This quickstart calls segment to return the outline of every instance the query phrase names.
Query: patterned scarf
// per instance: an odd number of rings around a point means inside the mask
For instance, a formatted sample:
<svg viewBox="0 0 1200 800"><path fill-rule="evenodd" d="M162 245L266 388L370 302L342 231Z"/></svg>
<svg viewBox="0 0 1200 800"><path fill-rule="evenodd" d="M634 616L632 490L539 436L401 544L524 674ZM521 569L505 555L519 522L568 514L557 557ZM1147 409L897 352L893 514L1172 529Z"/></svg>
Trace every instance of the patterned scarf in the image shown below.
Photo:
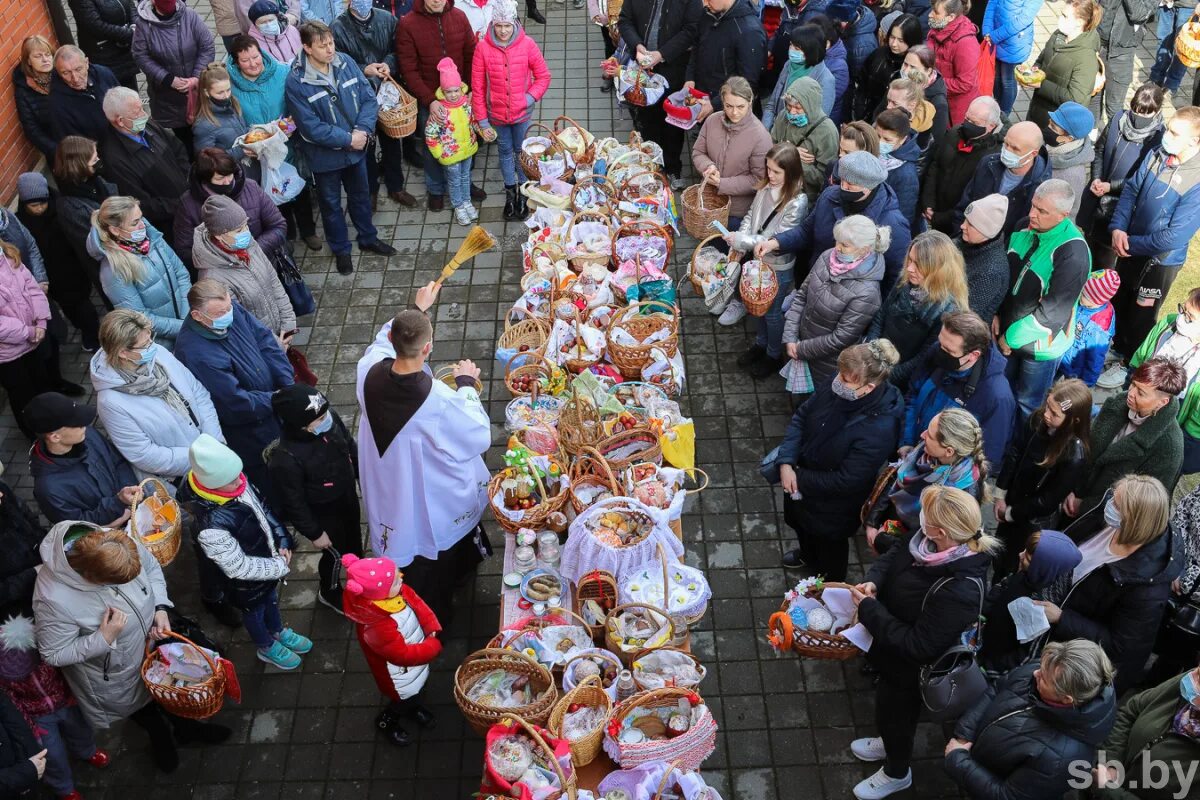
<svg viewBox="0 0 1200 800"><path fill-rule="evenodd" d="M156 397L164 401L173 411L186 420L195 424L190 409L182 396L172 384L167 369L155 361L147 365L138 365L132 372L115 365L116 370L126 382L113 388L117 391L131 395Z"/></svg>
<svg viewBox="0 0 1200 800"><path fill-rule="evenodd" d="M1186 702L1174 718L1171 727L1172 732L1200 743L1200 709Z"/></svg>
<svg viewBox="0 0 1200 800"><path fill-rule="evenodd" d="M139 242L117 238L114 240L119 248L127 252L144 257L149 254L151 243L148 235L146 238Z"/></svg>
<svg viewBox="0 0 1200 800"><path fill-rule="evenodd" d="M226 492L206 487L196 479L193 472L189 471L187 475L188 483L194 492L201 498L219 505L223 505L241 496L247 488L247 480L244 474L239 475L239 484L236 489Z"/></svg>
<svg viewBox="0 0 1200 800"><path fill-rule="evenodd" d="M221 252L235 257L244 264L249 264L250 260L250 253L248 248L244 249L238 249L227 247L220 239L210 235L210 240Z"/></svg>
<svg viewBox="0 0 1200 800"><path fill-rule="evenodd" d="M830 274L835 277L845 274L857 268L864 262L867 257L866 255L848 263L844 263L837 258L837 251L835 250L830 256L828 262L828 266Z"/></svg>
<svg viewBox="0 0 1200 800"><path fill-rule="evenodd" d="M916 566L940 566L967 557L973 553L965 543L949 549L939 552L921 529L919 531L909 539L909 550Z"/></svg>

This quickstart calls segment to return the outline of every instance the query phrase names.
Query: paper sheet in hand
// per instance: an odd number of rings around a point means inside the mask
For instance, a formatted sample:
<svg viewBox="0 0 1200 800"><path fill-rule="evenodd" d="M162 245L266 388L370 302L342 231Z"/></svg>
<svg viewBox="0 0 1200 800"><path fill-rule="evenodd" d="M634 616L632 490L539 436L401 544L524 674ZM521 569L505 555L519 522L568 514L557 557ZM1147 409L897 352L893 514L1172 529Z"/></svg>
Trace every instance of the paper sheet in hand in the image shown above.
<svg viewBox="0 0 1200 800"><path fill-rule="evenodd" d="M1027 597L1019 597L1007 605L1016 627L1016 635L1020 643L1027 643L1049 630L1050 626L1043 607L1037 605Z"/></svg>

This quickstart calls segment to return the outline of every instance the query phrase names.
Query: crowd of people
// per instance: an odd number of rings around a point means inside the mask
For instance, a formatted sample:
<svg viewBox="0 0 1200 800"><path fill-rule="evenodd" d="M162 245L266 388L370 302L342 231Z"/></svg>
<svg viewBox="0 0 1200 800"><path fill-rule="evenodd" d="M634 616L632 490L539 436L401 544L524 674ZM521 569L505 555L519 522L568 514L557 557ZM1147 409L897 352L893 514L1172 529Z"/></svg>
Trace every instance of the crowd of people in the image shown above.
<svg viewBox="0 0 1200 800"><path fill-rule="evenodd" d="M1187 489L1200 466L1200 286L1164 309L1200 222L1200 109L1174 99L1186 70L1172 44L1191 12L1182 3L1065 0L1050 40L1035 54L1036 2L799 0L626 0L617 16L588 3L607 57L599 92L613 96L614 61L631 63L699 96L699 123L691 134L668 122L660 104L623 104L644 138L660 143L669 184L685 186L685 164L729 201L727 248L774 271L779 290L736 365L758 381L779 374L796 410L781 443L762 466L783 488L783 519L797 535L781 565L845 582L858 531L874 557L852 594L873 641L864 669L875 675L878 736L852 742L854 756L883 766L853 790L863 800L906 790L927 669L975 628L970 648L990 687L946 729L946 770L971 797L1059 797L1082 761L1099 796L1130 796L1114 779L1144 758L1196 760L1200 752L1200 491ZM351 618L388 705L375 722L389 742L408 744L405 721L434 724L419 694L456 586L492 551L481 521L492 433L470 360L454 366L452 386L431 377L433 283L383 328L358 363L359 436L328 403L293 338L304 310L284 279L296 243L332 253L340 274L354 271L348 216L361 252L395 255L372 222L382 184L391 202L414 208L404 164L423 172L427 209L473 225L486 192L471 170L481 146L497 144L508 221L529 215L516 156L553 77L511 0L213 0L215 32L181 0L71 0L80 46L26 38L12 78L22 128L54 173L20 175L18 212L0 211L0 380L29 450L38 516L0 483L0 688L0 784L18 793L43 780L60 796L76 798L69 761L108 764L91 731L128 719L147 731L157 768L175 770L179 745L225 741L229 729L168 714L150 699L139 674L146 640L167 638L178 615L156 557L122 531L148 477L167 485L184 510L203 606L222 625L244 626L262 662L295 670L314 643L282 619L277 583L288 574L298 533L319 550L319 602ZM245 134L261 124L294 130L285 160L305 188L276 197ZM398 139L379 123L378 89L395 79L417 100L417 135ZM58 368L68 320L91 356L92 406ZM380 649L379 630L405 607L422 657ZM1159 49L1147 81L1134 87L1134 54L1156 12ZM735 295L713 311L727 328L743 324L747 306ZM1033 90L1023 120L1013 113L1020 84ZM535 0L526 0L526 19L544 22ZM341 565L359 579L342 594Z"/></svg>

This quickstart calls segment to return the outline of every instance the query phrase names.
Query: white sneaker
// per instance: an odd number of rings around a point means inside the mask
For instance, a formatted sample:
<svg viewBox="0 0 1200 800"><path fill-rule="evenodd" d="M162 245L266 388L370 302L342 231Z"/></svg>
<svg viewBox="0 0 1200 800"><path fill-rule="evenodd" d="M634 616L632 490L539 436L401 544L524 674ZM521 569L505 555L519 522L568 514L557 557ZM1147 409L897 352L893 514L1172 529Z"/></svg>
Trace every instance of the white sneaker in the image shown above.
<svg viewBox="0 0 1200 800"><path fill-rule="evenodd" d="M882 768L873 775L857 784L853 789L853 793L858 800L880 800L900 791L910 788L912 784L912 774L910 769L902 779L896 779L888 776Z"/></svg>
<svg viewBox="0 0 1200 800"><path fill-rule="evenodd" d="M726 326L732 326L739 322L747 313L744 304L739 300L735 298L729 302L726 308L720 316L718 320L719 324Z"/></svg>
<svg viewBox="0 0 1200 800"><path fill-rule="evenodd" d="M473 220L471 213L471 206L467 205L460 206L455 209L455 220L461 225L468 225L472 224Z"/></svg>
<svg viewBox="0 0 1200 800"><path fill-rule="evenodd" d="M1119 363L1115 363L1102 373L1097 380L1096 385L1101 388L1110 389L1117 389L1123 387L1127 374L1127 369Z"/></svg>
<svg viewBox="0 0 1200 800"><path fill-rule="evenodd" d="M862 761L869 762L877 762L886 759L886 752L881 737L869 737L854 740L851 744L851 750L854 756Z"/></svg>
<svg viewBox="0 0 1200 800"><path fill-rule="evenodd" d="M670 188L675 191L679 191L687 187L688 185L687 181L681 177L672 175L668 175Z"/></svg>

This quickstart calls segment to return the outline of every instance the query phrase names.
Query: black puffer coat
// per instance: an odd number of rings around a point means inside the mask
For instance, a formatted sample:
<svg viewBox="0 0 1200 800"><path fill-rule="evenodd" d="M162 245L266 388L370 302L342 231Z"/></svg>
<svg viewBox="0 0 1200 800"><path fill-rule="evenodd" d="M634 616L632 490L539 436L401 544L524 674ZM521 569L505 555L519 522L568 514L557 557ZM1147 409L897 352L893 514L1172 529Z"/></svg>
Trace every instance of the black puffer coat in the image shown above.
<svg viewBox="0 0 1200 800"><path fill-rule="evenodd" d="M119 194L116 186L99 176L93 176L90 180L79 184L58 181L59 192L55 200L59 224L79 263L98 274L99 265L95 258L87 251L86 243L91 230L91 216L106 198Z"/></svg>
<svg viewBox="0 0 1200 800"><path fill-rule="evenodd" d="M33 589L36 578L36 567L42 562L38 549L45 533L36 516L6 483L0 482L0 620L16 614L31 614Z"/></svg>
<svg viewBox="0 0 1200 800"><path fill-rule="evenodd" d="M1007 493L1006 501L1010 509L1013 522L1028 526L1032 529L1040 527L1053 527L1061 503L1071 491L1078 476L1086 467L1087 457L1083 442L1074 436L1055 464L1048 467L1041 466L1050 444L1050 437L1043 424L1031 417L1023 432L1011 441L997 481L997 488Z"/></svg>
<svg viewBox="0 0 1200 800"><path fill-rule="evenodd" d="M44 749L35 739L27 721L5 693L0 692L0 796L7 798L34 797L39 781L37 770L28 759Z"/></svg>
<svg viewBox="0 0 1200 800"><path fill-rule="evenodd" d="M701 20L705 18L705 11L699 0L664 0L660 13L658 37L658 49L664 61L655 68L655 72L664 76L673 91L682 85L692 50L698 40ZM645 43L656 3L652 0L629 0L622 5L618 21L618 31L629 52L635 55L637 46Z"/></svg>
<svg viewBox="0 0 1200 800"><path fill-rule="evenodd" d="M961 220L956 218L955 210L965 188L971 180L983 158L988 155L998 152L1002 145L1003 135L999 129L974 141L969 152L961 149L960 126L953 127L930 151L927 158L927 167L922 188L919 206L921 212L928 208L934 212L931 224L933 228L953 237L959 234Z"/></svg>
<svg viewBox="0 0 1200 800"><path fill-rule="evenodd" d="M867 333L866 340L886 338L895 346L899 354L900 362L892 371L889 381L903 391L908 388L912 375L921 362L924 355L934 343L941 327L941 315L957 309L953 299L940 303L931 302L921 293L914 294L914 287L905 280L899 286L883 287L887 294Z"/></svg>
<svg viewBox="0 0 1200 800"><path fill-rule="evenodd" d="M971 751L956 749L945 760L945 769L970 797L997 800L1043 798L1061 798L1074 774L1070 765L1079 762L1092 766L1096 750L1113 726L1116 716L1116 694L1112 686L1105 687L1096 697L1080 706L1059 707L1048 704L1038 694L1033 675L1036 665L1030 664L1012 671L956 723L955 738L973 743Z"/></svg>
<svg viewBox="0 0 1200 800"><path fill-rule="evenodd" d="M696 89L709 93L713 108L717 111L722 110L720 88L728 78L737 75L746 78L752 86L757 85L766 62L766 37L756 10L749 0L735 0L734 4L721 15L707 14L700 19L696 45L692 51L685 78L694 81Z"/></svg>
<svg viewBox="0 0 1200 800"><path fill-rule="evenodd" d="M52 163L58 140L53 135L50 111L50 99L48 94L42 94L31 85L21 66L19 64L13 71L13 91L19 120L23 131L27 139Z"/></svg>
<svg viewBox="0 0 1200 800"><path fill-rule="evenodd" d="M265 454L273 488L283 517L302 535L311 540L318 539L325 530L311 506L333 503L348 494L353 497L356 491L357 449L354 438L339 415L330 408L333 419L332 429L319 437L305 430L290 430L285 427L278 443L270 447Z"/></svg>
<svg viewBox="0 0 1200 800"><path fill-rule="evenodd" d="M134 0L68 0L76 22L79 45L92 62L106 66L120 79L124 80L137 74L137 68L130 49L137 15Z"/></svg>

